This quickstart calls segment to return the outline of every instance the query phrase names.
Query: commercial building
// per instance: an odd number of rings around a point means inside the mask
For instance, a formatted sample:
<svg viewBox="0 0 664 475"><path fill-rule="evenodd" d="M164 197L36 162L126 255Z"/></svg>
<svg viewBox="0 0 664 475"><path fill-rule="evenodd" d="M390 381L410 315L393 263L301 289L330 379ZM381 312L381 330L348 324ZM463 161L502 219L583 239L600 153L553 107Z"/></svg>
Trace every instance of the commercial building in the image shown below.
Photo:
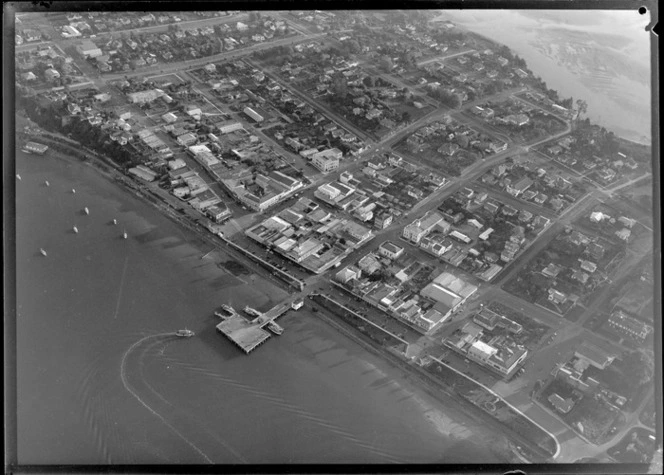
<svg viewBox="0 0 664 475"><path fill-rule="evenodd" d="M410 224L404 227L402 235L406 239L417 244L421 241L421 239L431 232L439 223L444 222L443 217L435 211L428 211L425 215L418 219L417 219ZM445 222L446 223L449 229L449 224Z"/></svg>
<svg viewBox="0 0 664 475"><path fill-rule="evenodd" d="M496 372L505 377L511 375L528 356L528 350L521 345L515 343L511 338L499 335L485 334L485 330L470 321L460 330L445 340L445 345L476 363Z"/></svg>
<svg viewBox="0 0 664 475"><path fill-rule="evenodd" d="M144 166L140 165L136 167L131 168L127 171L132 174L148 182L152 182L156 179L157 175L155 172Z"/></svg>
<svg viewBox="0 0 664 475"><path fill-rule="evenodd" d="M237 121L227 121L216 124L219 131L223 134L229 133L238 130L243 130L243 124Z"/></svg>
<svg viewBox="0 0 664 475"><path fill-rule="evenodd" d="M135 104L141 104L151 102L155 100L163 95L163 91L156 89L152 89L150 90L140 91L127 94L129 101Z"/></svg>
<svg viewBox="0 0 664 475"><path fill-rule="evenodd" d="M388 258L394 260L401 256L404 252L404 248L395 244L390 241L386 241L380 245L378 251L380 255Z"/></svg>
<svg viewBox="0 0 664 475"><path fill-rule="evenodd" d="M584 361L588 364L602 370L604 369L612 363L616 357L616 355L608 352L602 348L588 341L584 341L575 351L574 355Z"/></svg>
<svg viewBox="0 0 664 475"><path fill-rule="evenodd" d="M102 50L98 47L90 40L87 39L82 41L76 46L76 50L84 57L88 58L89 57L95 58L102 55Z"/></svg>
<svg viewBox="0 0 664 475"><path fill-rule="evenodd" d="M628 315L623 310L617 310L611 314L608 320L608 326L617 332L630 337L638 341L644 341L652 329L652 327Z"/></svg>
<svg viewBox="0 0 664 475"><path fill-rule="evenodd" d="M302 182L277 171L268 174L267 176L258 174L253 183L242 182L226 181L226 186L230 188L240 202L251 208L252 210L262 212L281 201L304 186Z"/></svg>
<svg viewBox="0 0 664 475"><path fill-rule="evenodd" d="M46 145L41 144L34 142L27 142L23 148L23 150L29 153L34 153L39 155L43 155L48 149L49 147Z"/></svg>
<svg viewBox="0 0 664 475"><path fill-rule="evenodd" d="M225 203L221 202L213 205L206 209L206 213L210 218L218 223L230 218L232 215L232 213Z"/></svg>
<svg viewBox="0 0 664 475"><path fill-rule="evenodd" d="M165 114L160 117L167 123L173 123L177 121L178 120L177 116L173 113L171 112L169 112Z"/></svg>
<svg viewBox="0 0 664 475"><path fill-rule="evenodd" d="M245 235L315 273L321 273L340 262L343 257L369 240L374 236L369 229L345 219L335 217L323 210L307 198L301 198L294 206L248 229Z"/></svg>
<svg viewBox="0 0 664 475"><path fill-rule="evenodd" d="M324 173L328 173L335 170L339 168L339 161L341 153L338 149L328 149L314 154L311 156L312 160L312 164L317 168Z"/></svg>
<svg viewBox="0 0 664 475"><path fill-rule="evenodd" d="M260 114L255 111L251 108L246 106L244 110L243 110L245 114L255 121L259 123L263 122L264 121L264 117Z"/></svg>
<svg viewBox="0 0 664 475"><path fill-rule="evenodd" d="M434 308L438 310L446 319L455 311L473 294L477 291L477 287L448 272L443 272L430 283L420 291L420 295L428 298L435 302Z"/></svg>
<svg viewBox="0 0 664 475"><path fill-rule="evenodd" d="M81 36L81 34L79 30L78 30L74 27L69 25L65 25L62 29L63 30L62 35L63 37L68 38L72 38Z"/></svg>
<svg viewBox="0 0 664 475"><path fill-rule="evenodd" d="M192 133L187 133L177 137L177 141L180 145L185 146L190 146L194 144L198 141L198 139L196 135Z"/></svg>

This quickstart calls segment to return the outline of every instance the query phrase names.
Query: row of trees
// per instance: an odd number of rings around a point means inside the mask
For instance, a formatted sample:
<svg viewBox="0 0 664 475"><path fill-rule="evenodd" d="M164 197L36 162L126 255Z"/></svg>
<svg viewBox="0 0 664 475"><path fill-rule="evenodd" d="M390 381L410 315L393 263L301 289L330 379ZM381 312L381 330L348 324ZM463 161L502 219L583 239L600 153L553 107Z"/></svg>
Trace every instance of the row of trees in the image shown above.
<svg viewBox="0 0 664 475"><path fill-rule="evenodd" d="M111 141L107 133L96 126L91 125L88 121L78 116L67 122L61 119L69 114L65 102L40 104L36 98L19 95L17 99L17 107L25 110L27 116L44 130L65 135L100 154L108 156L120 164L128 166L140 163L139 157L134 156L131 152L114 141Z"/></svg>

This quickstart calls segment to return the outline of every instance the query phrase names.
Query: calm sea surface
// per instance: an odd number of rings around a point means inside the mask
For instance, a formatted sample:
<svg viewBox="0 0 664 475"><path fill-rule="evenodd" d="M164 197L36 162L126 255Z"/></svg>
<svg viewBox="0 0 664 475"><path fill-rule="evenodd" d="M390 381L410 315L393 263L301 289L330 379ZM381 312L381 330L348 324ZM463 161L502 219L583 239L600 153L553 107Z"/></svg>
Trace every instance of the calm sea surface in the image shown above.
<svg viewBox="0 0 664 475"><path fill-rule="evenodd" d="M650 38L644 27L650 19L634 11L593 11L567 10L555 11L533 10L447 10L441 13L440 19L447 19L507 46L524 59L535 75L541 77L549 87L558 91L563 98L585 99L588 105L587 117L624 138L644 143L651 143Z"/></svg>
<svg viewBox="0 0 664 475"><path fill-rule="evenodd" d="M248 286L249 276L236 277L215 265L226 257L215 253L201 261L206 246L194 247L195 239L140 200L104 179L88 166L52 158L17 154L17 236L18 454L20 464L103 463L434 462L500 462L487 447L496 446L501 436L446 408L407 382L401 374L305 311L289 313L279 321L287 329L247 357L214 331L213 310L224 301L240 308L247 304L264 309L286 297L286 292L260 278ZM193 339L177 339L171 332L186 327L197 332ZM48 251L48 258L39 254L39 247ZM130 239L120 238L125 228Z"/></svg>

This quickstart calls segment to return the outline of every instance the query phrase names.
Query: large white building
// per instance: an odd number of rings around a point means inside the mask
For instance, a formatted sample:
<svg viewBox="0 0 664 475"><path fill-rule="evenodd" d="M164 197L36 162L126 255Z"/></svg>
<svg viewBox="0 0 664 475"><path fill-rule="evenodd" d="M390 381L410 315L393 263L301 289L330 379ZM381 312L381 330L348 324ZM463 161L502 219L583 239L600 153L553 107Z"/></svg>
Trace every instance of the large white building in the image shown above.
<svg viewBox="0 0 664 475"><path fill-rule="evenodd" d="M447 272L443 272L437 277L420 292L421 295L435 301L434 309L438 310L443 316L443 320L450 316L456 310L473 294L478 290L477 286L471 284L452 274Z"/></svg>
<svg viewBox="0 0 664 475"><path fill-rule="evenodd" d="M342 152L337 149L329 149L313 154L312 157L312 164L317 168L324 173L328 173L335 170L339 168L339 159L341 158Z"/></svg>
<svg viewBox="0 0 664 475"><path fill-rule="evenodd" d="M245 114L254 120L259 123L264 121L264 117L249 107L245 107L244 112Z"/></svg>
<svg viewBox="0 0 664 475"><path fill-rule="evenodd" d="M421 239L431 232L439 223L444 222L443 218L437 211L430 211L403 228L402 236L406 239L417 244L421 241Z"/></svg>
<svg viewBox="0 0 664 475"><path fill-rule="evenodd" d="M162 90L156 89L149 90L141 91L127 94L128 99L133 103L138 103L140 104L154 101L156 99L164 94Z"/></svg>

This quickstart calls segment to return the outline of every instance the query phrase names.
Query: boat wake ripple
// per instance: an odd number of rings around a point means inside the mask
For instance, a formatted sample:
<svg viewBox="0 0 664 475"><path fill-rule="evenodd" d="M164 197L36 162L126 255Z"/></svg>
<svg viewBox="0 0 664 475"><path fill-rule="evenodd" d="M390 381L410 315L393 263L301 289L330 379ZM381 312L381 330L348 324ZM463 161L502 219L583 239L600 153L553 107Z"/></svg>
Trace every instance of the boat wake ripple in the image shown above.
<svg viewBox="0 0 664 475"><path fill-rule="evenodd" d="M336 424L309 411L287 401L282 397L267 391L258 389L254 387L205 368L170 358L168 358L171 364L177 366L182 367L188 370L218 381L223 382L225 386L234 388L241 391L268 402L304 420L315 424L334 434L338 435L344 439L351 442L355 445L381 457L385 460L394 463L404 463L401 459L397 458L394 454L380 449L358 437L346 429Z"/></svg>
<svg viewBox="0 0 664 475"><path fill-rule="evenodd" d="M127 361L132 354L141 344L150 339L162 337L174 337L174 333L161 333L163 334L150 335L143 338L134 343L124 354L122 358L120 372L122 382L126 390L142 405L151 413L160 420L170 429L184 441L208 463L213 464L212 460L196 445L179 431L160 414L153 406L160 403L150 401L152 405L145 401L148 397L139 395L138 390L135 386L130 383L127 368ZM145 379L141 377L142 378L136 383L145 385ZM144 353L139 356L142 360ZM159 397L163 400L163 397Z"/></svg>
<svg viewBox="0 0 664 475"><path fill-rule="evenodd" d="M111 464L112 460L109 452L108 443L105 437L106 431L101 429L100 412L98 409L98 391L93 390L93 383L98 373L98 364L99 356L91 362L84 374L81 384L78 385L78 390L76 396L82 407L82 413L85 427L90 431L96 449L102 456L102 460L107 464Z"/></svg>

